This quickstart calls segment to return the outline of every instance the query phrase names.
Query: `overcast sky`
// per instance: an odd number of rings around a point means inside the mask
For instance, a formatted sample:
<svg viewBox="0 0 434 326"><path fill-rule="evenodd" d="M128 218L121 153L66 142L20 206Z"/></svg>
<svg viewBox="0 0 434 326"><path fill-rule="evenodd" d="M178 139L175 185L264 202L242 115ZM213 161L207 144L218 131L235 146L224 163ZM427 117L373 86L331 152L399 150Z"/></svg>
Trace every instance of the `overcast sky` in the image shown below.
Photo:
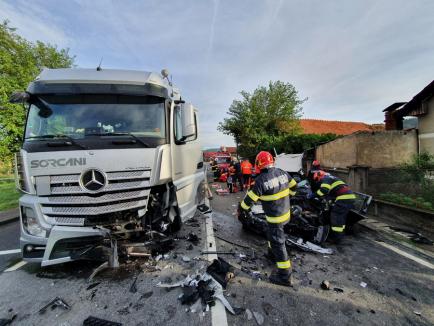
<svg viewBox="0 0 434 326"><path fill-rule="evenodd" d="M169 69L177 86L182 90L184 98L194 103L200 110L203 146L228 145L233 143L232 139L217 132L216 125L223 119L228 108L241 90L253 91L258 85L265 85L272 79L293 83L302 97L309 97L304 106L304 117L310 118L378 123L384 121L382 109L394 102L408 100L434 79L434 1L408 0L373 1L363 0L319 1L248 0L110 1L64 0L0 1L0 20L8 19L19 34L32 41L39 40L70 48L70 53L76 56L76 64L80 67L96 67L103 56L103 68L120 68L159 71L163 68Z"/></svg>

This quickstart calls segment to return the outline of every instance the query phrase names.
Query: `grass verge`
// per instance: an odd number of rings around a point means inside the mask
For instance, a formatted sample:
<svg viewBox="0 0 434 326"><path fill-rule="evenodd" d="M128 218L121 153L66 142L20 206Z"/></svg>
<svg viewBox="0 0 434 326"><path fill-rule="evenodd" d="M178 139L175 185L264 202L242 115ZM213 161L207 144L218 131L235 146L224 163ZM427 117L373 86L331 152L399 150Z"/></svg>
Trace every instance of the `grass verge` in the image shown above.
<svg viewBox="0 0 434 326"><path fill-rule="evenodd" d="M16 190L15 186L15 182L12 180L9 180L5 181L0 181L0 211L2 211L18 207L18 200L20 196L19 192Z"/></svg>

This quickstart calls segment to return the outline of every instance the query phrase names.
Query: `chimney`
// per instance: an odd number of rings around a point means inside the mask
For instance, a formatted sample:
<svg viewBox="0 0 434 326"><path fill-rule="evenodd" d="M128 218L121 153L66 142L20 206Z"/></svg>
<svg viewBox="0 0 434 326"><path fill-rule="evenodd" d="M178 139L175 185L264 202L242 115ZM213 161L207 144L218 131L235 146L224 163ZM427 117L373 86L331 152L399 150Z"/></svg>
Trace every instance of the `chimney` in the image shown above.
<svg viewBox="0 0 434 326"><path fill-rule="evenodd" d="M399 115L399 108L403 106L407 102L396 102L391 105L383 110L384 113L385 111L385 130L402 130L403 128L403 120L402 116Z"/></svg>

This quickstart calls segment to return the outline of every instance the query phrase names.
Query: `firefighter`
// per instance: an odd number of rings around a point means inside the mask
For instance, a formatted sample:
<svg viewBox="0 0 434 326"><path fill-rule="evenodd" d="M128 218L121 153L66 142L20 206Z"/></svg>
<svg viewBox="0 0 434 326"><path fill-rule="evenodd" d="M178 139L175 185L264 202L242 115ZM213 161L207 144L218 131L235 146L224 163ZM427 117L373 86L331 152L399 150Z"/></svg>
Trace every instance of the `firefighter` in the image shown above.
<svg viewBox="0 0 434 326"><path fill-rule="evenodd" d="M243 179L243 189L248 189L251 181L252 165L248 159L245 160L241 162L241 171Z"/></svg>
<svg viewBox="0 0 434 326"><path fill-rule="evenodd" d="M285 240L284 225L290 220L290 205L289 196L294 194L293 190L297 184L295 180L287 173L279 168L275 168L273 156L269 152L261 151L256 158L256 164L261 172L257 177L253 189L249 190L241 203L241 208L248 211L254 202L261 200L268 224L268 229L267 233L269 252L275 261L277 269L271 274L269 279L273 283L286 286L291 286L291 265L285 245Z"/></svg>
<svg viewBox="0 0 434 326"><path fill-rule="evenodd" d="M310 170L308 172L307 179L311 187L312 192L316 192L319 188L319 187L318 183L313 180L313 177L315 173L321 170L321 167L319 161L315 160L312 163Z"/></svg>
<svg viewBox="0 0 434 326"><path fill-rule="evenodd" d="M354 206L354 202L356 197L347 184L338 178L323 171L319 170L314 173L313 177L314 181L319 185L319 189L316 191L316 195L320 197L325 197L334 201L334 206L333 206L330 214L331 230L332 230L330 240L337 244L342 240L345 228L347 216L349 212Z"/></svg>
<svg viewBox="0 0 434 326"><path fill-rule="evenodd" d="M237 192L235 191L236 187L236 170L233 164L233 162L231 162L230 167L229 165L228 172L227 185L230 193Z"/></svg>

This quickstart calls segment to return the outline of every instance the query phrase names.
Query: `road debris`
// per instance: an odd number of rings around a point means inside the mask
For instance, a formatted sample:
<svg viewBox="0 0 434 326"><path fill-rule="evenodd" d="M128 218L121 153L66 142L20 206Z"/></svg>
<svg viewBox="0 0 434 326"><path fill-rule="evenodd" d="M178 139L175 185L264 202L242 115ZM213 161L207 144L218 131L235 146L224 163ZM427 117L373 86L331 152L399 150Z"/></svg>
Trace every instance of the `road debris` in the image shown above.
<svg viewBox="0 0 434 326"><path fill-rule="evenodd" d="M361 287L366 288L367 287L367 283L363 282L361 282L360 285Z"/></svg>
<svg viewBox="0 0 434 326"><path fill-rule="evenodd" d="M178 298L182 304L188 304L193 305L200 297L203 307L209 306L213 306L216 299L220 300L227 310L231 313L235 315L235 311L224 296L222 287L209 273L205 273L201 274L197 274L193 276L188 275L185 279L174 283L167 283L157 282L156 287L167 288L183 287L183 293Z"/></svg>
<svg viewBox="0 0 434 326"><path fill-rule="evenodd" d="M122 326L122 323L115 322L98 318L96 317L90 316L83 321L83 326Z"/></svg>
<svg viewBox="0 0 434 326"><path fill-rule="evenodd" d="M187 241L191 242L195 245L198 245L200 238L194 233L189 233L186 238Z"/></svg>
<svg viewBox="0 0 434 326"><path fill-rule="evenodd" d="M202 250L201 255L209 254L226 255L233 255L233 256L237 255L237 253L235 252L228 251L230 252L222 251L203 251Z"/></svg>
<svg viewBox="0 0 434 326"><path fill-rule="evenodd" d="M304 251L330 255L333 254L333 250L330 248L325 248L317 245L308 241L304 242L302 238L298 238L290 236L287 236L286 244L290 246L294 246Z"/></svg>
<svg viewBox="0 0 434 326"><path fill-rule="evenodd" d="M251 247L246 245L242 245L238 243L228 240L220 236L216 235L214 235L216 238L233 245L243 248L250 249Z"/></svg>
<svg viewBox="0 0 434 326"><path fill-rule="evenodd" d="M11 315L9 316L11 317L4 318L0 318L0 326L5 326L9 325L14 321L17 316L17 314L13 314Z"/></svg>
<svg viewBox="0 0 434 326"><path fill-rule="evenodd" d="M105 262L103 263L95 269L89 277L88 279L88 283L92 282L93 278L100 272L105 269L109 268L109 262Z"/></svg>
<svg viewBox="0 0 434 326"><path fill-rule="evenodd" d="M252 320L253 316L252 312L248 309L246 309L245 313L246 311L247 320L250 320L248 321Z"/></svg>
<svg viewBox="0 0 434 326"><path fill-rule="evenodd" d="M240 270L244 272L253 278L257 280L262 280L261 271L251 270L246 267L242 266Z"/></svg>
<svg viewBox="0 0 434 326"><path fill-rule="evenodd" d="M182 259L184 262L190 262L191 260L191 258L187 256L183 256Z"/></svg>
<svg viewBox="0 0 434 326"><path fill-rule="evenodd" d="M219 259L214 259L214 260L211 265L209 265L206 271L209 274L218 282L221 284L224 289L226 289L227 285L227 284L230 280L234 278L234 267L227 262L223 259L219 257L217 258Z"/></svg>
<svg viewBox="0 0 434 326"><path fill-rule="evenodd" d="M220 195L229 195L229 190L227 189L216 189L217 194Z"/></svg>
<svg viewBox="0 0 434 326"><path fill-rule="evenodd" d="M420 311L413 311L414 313L415 314L419 316L421 316L422 315Z"/></svg>
<svg viewBox="0 0 434 326"><path fill-rule="evenodd" d="M330 282L328 280L324 280L321 284L321 288L324 290L329 290L330 288Z"/></svg>
<svg viewBox="0 0 434 326"><path fill-rule="evenodd" d="M334 287L333 290L338 293L343 293L344 291L342 288Z"/></svg>
<svg viewBox="0 0 434 326"><path fill-rule="evenodd" d="M263 315L258 312L254 311L253 310L253 315L258 325L262 325L264 323L264 319Z"/></svg>
<svg viewBox="0 0 434 326"><path fill-rule="evenodd" d="M86 289L86 290L90 290L94 288L100 284L102 282L97 282L90 284Z"/></svg>
<svg viewBox="0 0 434 326"><path fill-rule="evenodd" d="M39 310L39 314L44 314L49 307L52 311L53 310L57 307L59 307L65 310L70 310L71 308L64 300L59 297L56 297L51 301Z"/></svg>
<svg viewBox="0 0 434 326"><path fill-rule="evenodd" d="M137 291L137 287L136 283L138 278L138 275L136 275L133 281L133 282L130 287L129 292L132 293L136 293Z"/></svg>

